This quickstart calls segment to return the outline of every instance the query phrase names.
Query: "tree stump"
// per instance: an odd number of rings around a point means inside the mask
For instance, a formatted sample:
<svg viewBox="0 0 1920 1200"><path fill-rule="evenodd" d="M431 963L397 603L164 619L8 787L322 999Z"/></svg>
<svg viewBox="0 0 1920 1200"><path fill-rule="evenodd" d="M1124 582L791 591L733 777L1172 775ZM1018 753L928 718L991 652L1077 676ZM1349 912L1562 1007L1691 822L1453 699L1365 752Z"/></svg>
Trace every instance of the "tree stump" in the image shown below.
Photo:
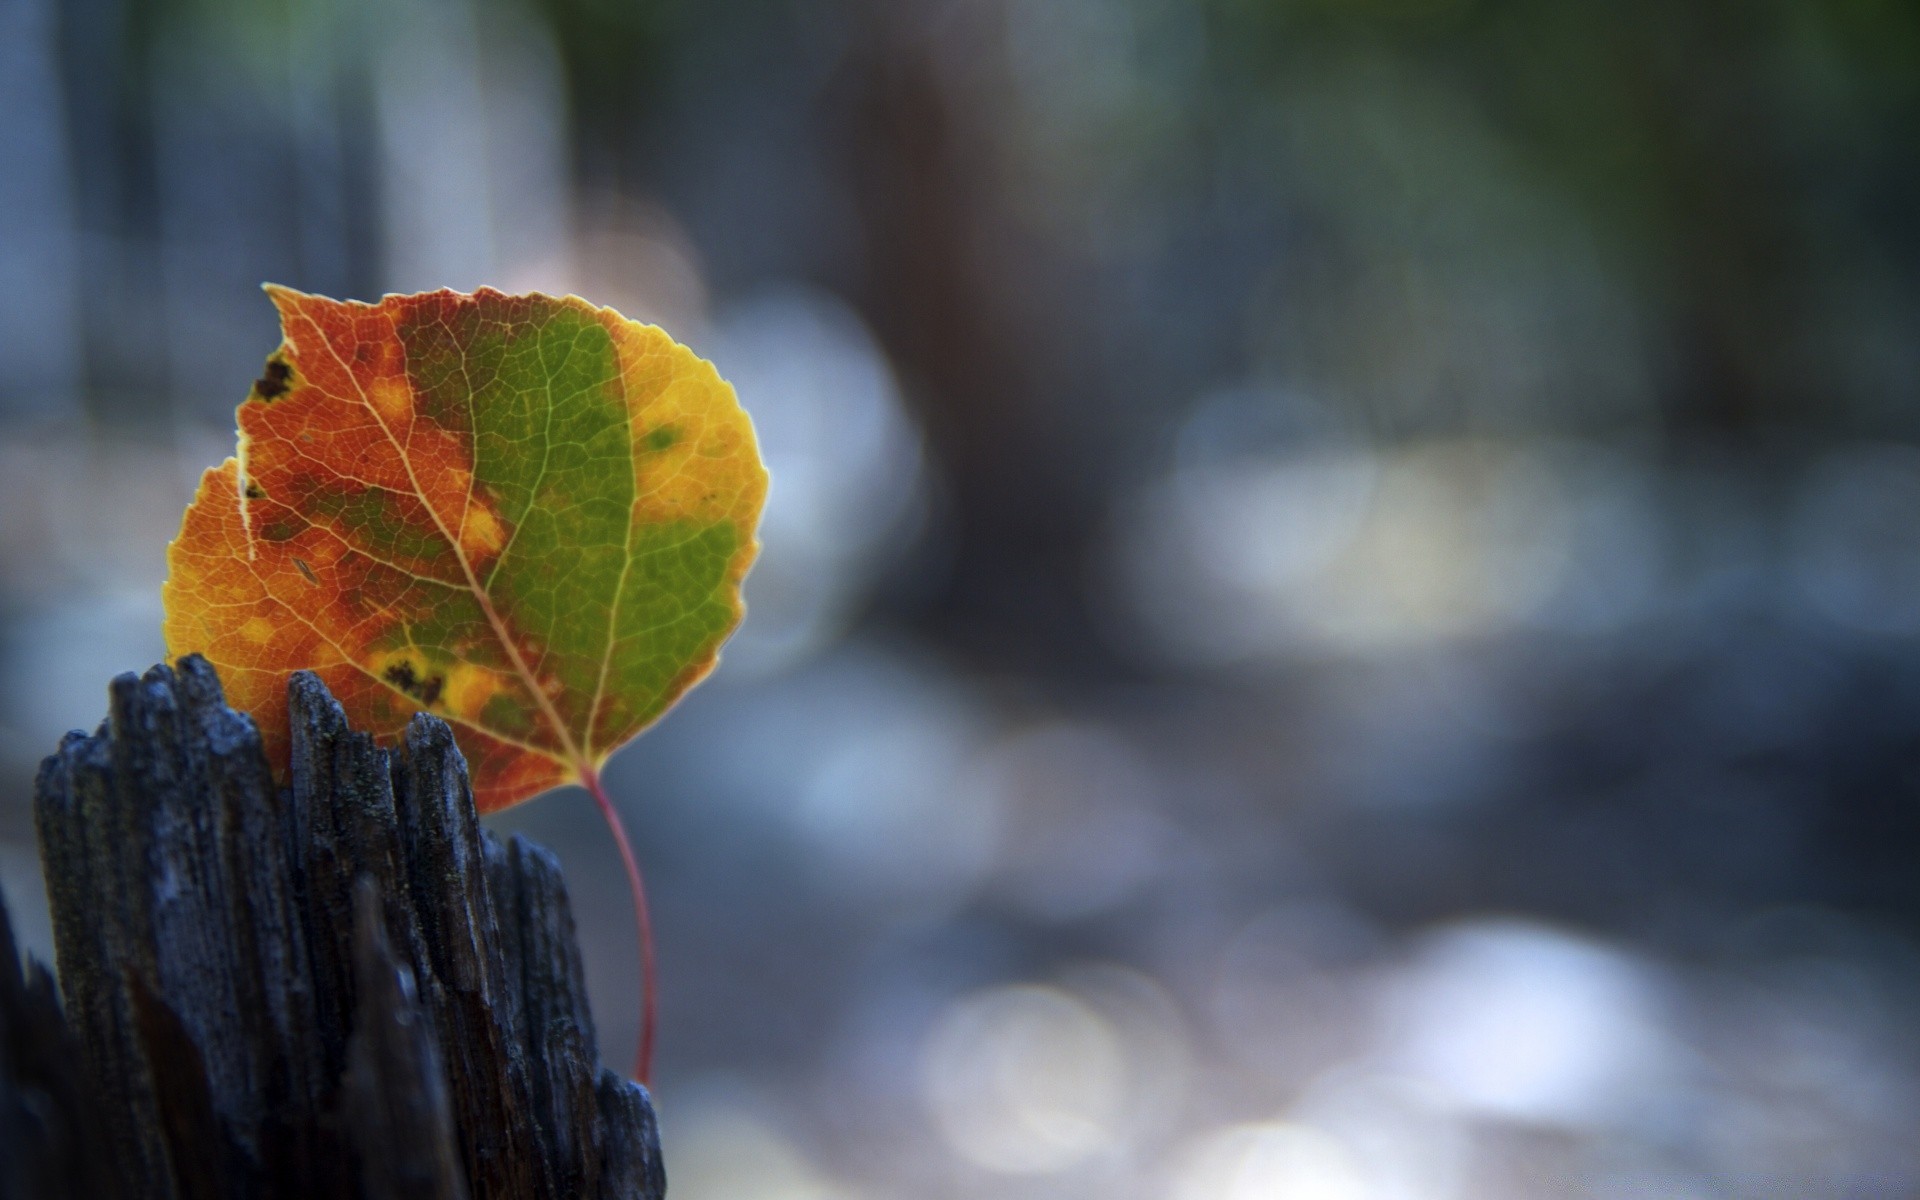
<svg viewBox="0 0 1920 1200"><path fill-rule="evenodd" d="M341 708L314 675L296 675L288 687L293 749L288 786L275 787L251 719L226 707L214 668L192 657L112 681L109 718L94 735L70 734L43 764L36 786L36 819L50 895L64 1017L51 975L35 962L22 971L0 908L0 1200L81 1197L229 1198L248 1197L660 1200L666 1189L653 1110L645 1089L599 1067L570 908L556 859L521 836L503 844L478 825L465 763L445 722L419 714L393 753L348 726Z"/></svg>

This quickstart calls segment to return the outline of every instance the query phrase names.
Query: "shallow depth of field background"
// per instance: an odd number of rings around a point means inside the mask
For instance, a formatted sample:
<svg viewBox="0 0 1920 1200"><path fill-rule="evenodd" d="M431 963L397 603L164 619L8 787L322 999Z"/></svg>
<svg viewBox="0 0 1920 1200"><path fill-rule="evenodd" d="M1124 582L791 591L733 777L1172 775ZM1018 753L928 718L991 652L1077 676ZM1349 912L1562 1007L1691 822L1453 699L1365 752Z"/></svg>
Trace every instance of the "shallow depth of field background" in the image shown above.
<svg viewBox="0 0 1920 1200"><path fill-rule="evenodd" d="M157 660L163 551L200 470L230 452L232 411L278 337L263 279L353 299L443 286L574 291L660 324L720 365L754 416L775 478L746 623L718 674L610 768L653 886L665 995L657 1092L676 1200L1424 1200L1901 1197L1920 1187L1920 8L1890 0L1573 4L1519 0L348 0L0 0L0 880L32 946L50 944L32 844L30 778L63 729L98 721L109 676ZM584 794L548 795L498 820L558 849L574 889L606 1060L629 1061L636 965L618 862Z"/></svg>

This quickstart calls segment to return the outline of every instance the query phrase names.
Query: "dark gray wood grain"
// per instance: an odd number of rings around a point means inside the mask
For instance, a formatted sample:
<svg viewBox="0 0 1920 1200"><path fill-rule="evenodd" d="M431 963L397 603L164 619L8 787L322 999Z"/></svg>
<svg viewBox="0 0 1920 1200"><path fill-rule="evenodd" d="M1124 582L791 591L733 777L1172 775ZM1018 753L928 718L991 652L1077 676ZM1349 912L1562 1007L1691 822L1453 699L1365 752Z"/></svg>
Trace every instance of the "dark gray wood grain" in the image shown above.
<svg viewBox="0 0 1920 1200"><path fill-rule="evenodd" d="M251 719L226 707L214 669L195 657L112 681L108 719L94 735L70 734L41 768L35 810L48 884L65 1015L45 968L19 965L0 908L0 1200L72 1196L182 1198L254 1197L658 1200L666 1192L653 1109L645 1089L599 1067L567 893L555 858L523 837L502 844L478 825L464 761L443 721L418 715L392 753L354 729L316 676L296 675L288 689L293 752L287 787L276 789Z"/></svg>

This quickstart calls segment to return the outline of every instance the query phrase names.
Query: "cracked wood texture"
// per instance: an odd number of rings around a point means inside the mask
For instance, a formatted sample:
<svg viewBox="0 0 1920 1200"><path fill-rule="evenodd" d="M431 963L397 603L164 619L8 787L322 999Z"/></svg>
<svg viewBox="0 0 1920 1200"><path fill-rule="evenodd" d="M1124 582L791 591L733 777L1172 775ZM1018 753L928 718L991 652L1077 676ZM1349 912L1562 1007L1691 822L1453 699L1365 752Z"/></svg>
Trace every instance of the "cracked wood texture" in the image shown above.
<svg viewBox="0 0 1920 1200"><path fill-rule="evenodd" d="M276 771L290 746L279 700L293 670L316 671L363 730L396 739L417 710L433 711L456 727L481 812L503 808L563 782L583 781L710 670L743 612L739 587L757 551L755 533L767 483L749 420L713 367L661 331L577 299L445 291L353 304L269 286L284 338L238 412L238 456L207 472L169 553L165 624L169 655L201 653L219 667L234 706L255 713Z"/></svg>
<svg viewBox="0 0 1920 1200"><path fill-rule="evenodd" d="M521 1198L659 1200L666 1190L653 1111L645 1089L599 1067L566 890L553 856L522 837L503 844L479 827L465 761L446 722L424 713L410 721L392 752L353 728L319 676L297 672L287 682L288 784L275 786L254 721L226 706L215 669L192 657L112 682L109 717L95 735L70 734L40 770L35 807L54 921L64 1017L44 967L20 968L0 913L0 1200L82 1197L517 1200Z"/></svg>

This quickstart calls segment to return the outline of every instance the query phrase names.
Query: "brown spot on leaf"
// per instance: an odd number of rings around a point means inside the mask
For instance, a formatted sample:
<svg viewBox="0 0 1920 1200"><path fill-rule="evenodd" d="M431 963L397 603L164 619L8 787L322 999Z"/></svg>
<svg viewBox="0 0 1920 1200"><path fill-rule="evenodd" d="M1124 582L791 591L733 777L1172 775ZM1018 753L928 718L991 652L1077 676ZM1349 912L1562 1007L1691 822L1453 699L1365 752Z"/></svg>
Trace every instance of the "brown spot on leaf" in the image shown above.
<svg viewBox="0 0 1920 1200"><path fill-rule="evenodd" d="M247 499L254 500L264 499L266 494L262 488L257 484L250 481L245 488L245 495Z"/></svg>
<svg viewBox="0 0 1920 1200"><path fill-rule="evenodd" d="M403 661L389 666L384 673L383 678L398 689L418 701L424 706L431 707L439 698L445 686L445 677L437 673L421 679L411 663Z"/></svg>
<svg viewBox="0 0 1920 1200"><path fill-rule="evenodd" d="M410 694L417 685L417 679L413 666L407 662L399 662L388 667L384 673L385 680L401 690Z"/></svg>
<svg viewBox="0 0 1920 1200"><path fill-rule="evenodd" d="M285 360L276 355L269 358L262 376L253 383L252 395L265 402L270 402L285 394L292 386L292 368Z"/></svg>

